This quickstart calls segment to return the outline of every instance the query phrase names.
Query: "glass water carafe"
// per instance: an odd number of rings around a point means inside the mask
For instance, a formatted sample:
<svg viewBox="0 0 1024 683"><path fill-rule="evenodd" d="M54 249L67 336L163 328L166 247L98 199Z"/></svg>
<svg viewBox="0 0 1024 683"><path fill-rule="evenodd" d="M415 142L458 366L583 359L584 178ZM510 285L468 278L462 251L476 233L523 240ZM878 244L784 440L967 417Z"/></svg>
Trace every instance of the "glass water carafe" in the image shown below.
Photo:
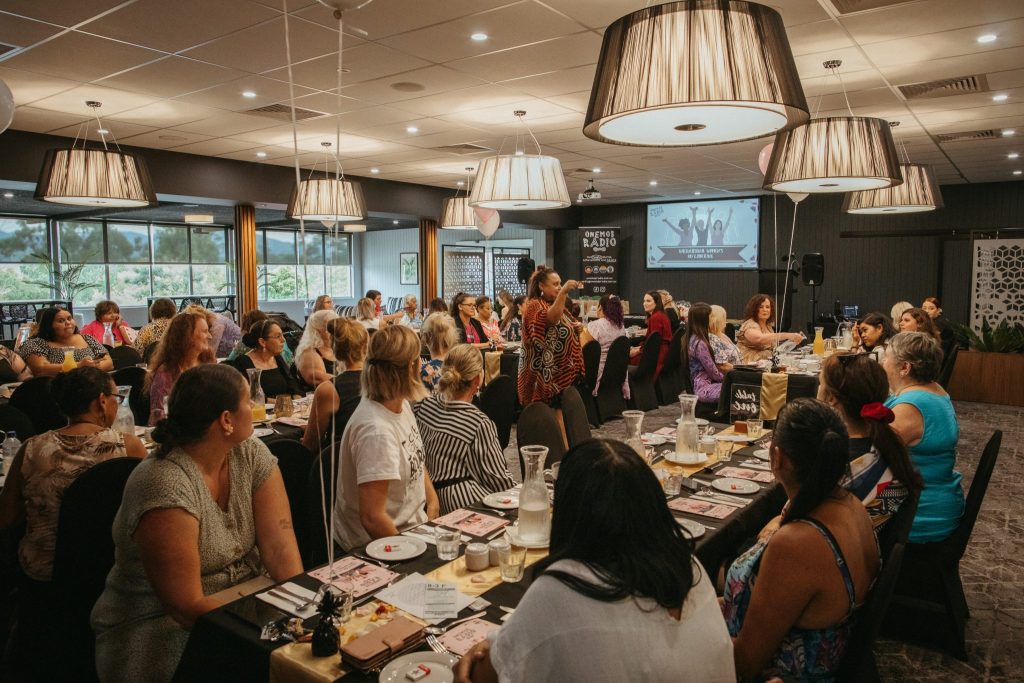
<svg viewBox="0 0 1024 683"><path fill-rule="evenodd" d="M845 322L840 325L840 333L841 339L837 347L842 350L848 350L852 348L853 344L853 323Z"/></svg>
<svg viewBox="0 0 1024 683"><path fill-rule="evenodd" d="M525 468L522 489L519 498L518 530L519 539L525 543L538 544L547 542L550 536L551 513L547 488L544 479L544 467L549 448L542 446L524 446L520 448Z"/></svg>
<svg viewBox="0 0 1024 683"><path fill-rule="evenodd" d="M679 399L681 407L681 416L678 423L676 445L676 454L691 459L701 459L698 449L698 431L695 414L697 402L697 396L684 393L679 395Z"/></svg>
<svg viewBox="0 0 1024 683"><path fill-rule="evenodd" d="M635 410L627 410L622 413L626 430L626 436L625 443L629 446L643 458L645 457L645 449L642 440L642 422L645 415L643 411Z"/></svg>
<svg viewBox="0 0 1024 683"><path fill-rule="evenodd" d="M102 343L107 346L111 347L115 346L115 341L113 333L113 322L103 322L104 330L102 338Z"/></svg>
<svg viewBox="0 0 1024 683"><path fill-rule="evenodd" d="M118 385L116 389L121 401L118 407L117 412L112 428L113 430L121 433L134 435L135 429L134 415L130 407L130 394L132 387L127 385Z"/></svg>
<svg viewBox="0 0 1024 683"><path fill-rule="evenodd" d="M250 388L250 398L252 410L252 418L253 422L257 422L266 420L266 398L260 382L262 369L257 368L249 368L247 372Z"/></svg>

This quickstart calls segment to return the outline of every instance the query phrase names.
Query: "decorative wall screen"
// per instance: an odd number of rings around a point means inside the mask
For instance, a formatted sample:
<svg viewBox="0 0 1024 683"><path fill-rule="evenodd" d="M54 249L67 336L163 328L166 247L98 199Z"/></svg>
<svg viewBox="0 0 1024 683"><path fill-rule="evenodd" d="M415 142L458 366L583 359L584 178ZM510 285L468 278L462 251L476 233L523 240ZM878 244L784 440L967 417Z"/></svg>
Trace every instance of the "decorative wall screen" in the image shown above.
<svg viewBox="0 0 1024 683"><path fill-rule="evenodd" d="M450 303L456 294L463 292L478 296L484 292L485 282L485 252L484 248L460 247L455 247L443 245L442 295L446 303Z"/></svg>
<svg viewBox="0 0 1024 683"><path fill-rule="evenodd" d="M496 301L498 291L503 289L513 296L525 295L527 286L518 279L518 267L520 259L531 255L527 249L523 253L492 253L493 295Z"/></svg>
<svg viewBox="0 0 1024 683"><path fill-rule="evenodd" d="M1005 319L1011 324L1024 324L1024 239L975 239L973 243L971 310L971 327L978 331L986 318L993 327Z"/></svg>

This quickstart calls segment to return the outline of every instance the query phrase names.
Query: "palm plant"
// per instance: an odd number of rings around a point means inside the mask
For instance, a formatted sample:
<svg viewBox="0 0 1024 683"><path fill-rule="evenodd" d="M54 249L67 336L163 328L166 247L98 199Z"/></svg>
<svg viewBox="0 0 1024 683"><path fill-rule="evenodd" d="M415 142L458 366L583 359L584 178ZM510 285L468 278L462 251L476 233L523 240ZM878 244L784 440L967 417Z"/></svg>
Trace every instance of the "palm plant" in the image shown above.
<svg viewBox="0 0 1024 683"><path fill-rule="evenodd" d="M98 284L86 280L85 270L96 253L87 254L83 259L84 263L69 265L70 256L67 250L62 247L61 252L63 257L61 261L57 261L47 254L38 252L31 254L32 257L46 264L50 273L50 281L28 281L28 284L49 288L53 291L56 298L71 302L79 299L80 295L90 290L99 288Z"/></svg>
<svg viewBox="0 0 1024 683"><path fill-rule="evenodd" d="M982 322L980 335L966 325L958 325L954 328L956 336L961 345L980 351L999 353L1024 353L1024 326L1019 323L1012 325L1004 318L997 326L992 327L986 317Z"/></svg>

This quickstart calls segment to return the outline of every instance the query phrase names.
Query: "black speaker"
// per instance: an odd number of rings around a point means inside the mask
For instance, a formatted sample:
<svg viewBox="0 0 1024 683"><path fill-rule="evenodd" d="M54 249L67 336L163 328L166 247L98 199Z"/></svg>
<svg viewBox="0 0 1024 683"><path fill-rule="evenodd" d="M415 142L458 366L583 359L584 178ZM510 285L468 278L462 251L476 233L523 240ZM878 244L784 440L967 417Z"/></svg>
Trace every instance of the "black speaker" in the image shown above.
<svg viewBox="0 0 1024 683"><path fill-rule="evenodd" d="M527 257L519 258L518 265L518 269L517 273L519 281L526 284L536 268L535 261L531 258Z"/></svg>
<svg viewBox="0 0 1024 683"><path fill-rule="evenodd" d="M807 286L820 286L823 282L825 266L824 261L824 256L820 253L808 253L803 255L801 267L803 283Z"/></svg>

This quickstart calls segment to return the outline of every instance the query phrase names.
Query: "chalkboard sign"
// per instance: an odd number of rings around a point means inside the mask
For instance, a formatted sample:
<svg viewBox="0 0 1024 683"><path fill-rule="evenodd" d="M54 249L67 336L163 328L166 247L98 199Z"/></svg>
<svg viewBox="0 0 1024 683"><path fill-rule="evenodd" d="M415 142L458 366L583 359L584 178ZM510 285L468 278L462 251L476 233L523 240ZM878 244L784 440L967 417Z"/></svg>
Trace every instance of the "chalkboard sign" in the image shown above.
<svg viewBox="0 0 1024 683"><path fill-rule="evenodd" d="M761 385L731 384L729 399L730 421L743 420L752 418L756 419L760 417Z"/></svg>

